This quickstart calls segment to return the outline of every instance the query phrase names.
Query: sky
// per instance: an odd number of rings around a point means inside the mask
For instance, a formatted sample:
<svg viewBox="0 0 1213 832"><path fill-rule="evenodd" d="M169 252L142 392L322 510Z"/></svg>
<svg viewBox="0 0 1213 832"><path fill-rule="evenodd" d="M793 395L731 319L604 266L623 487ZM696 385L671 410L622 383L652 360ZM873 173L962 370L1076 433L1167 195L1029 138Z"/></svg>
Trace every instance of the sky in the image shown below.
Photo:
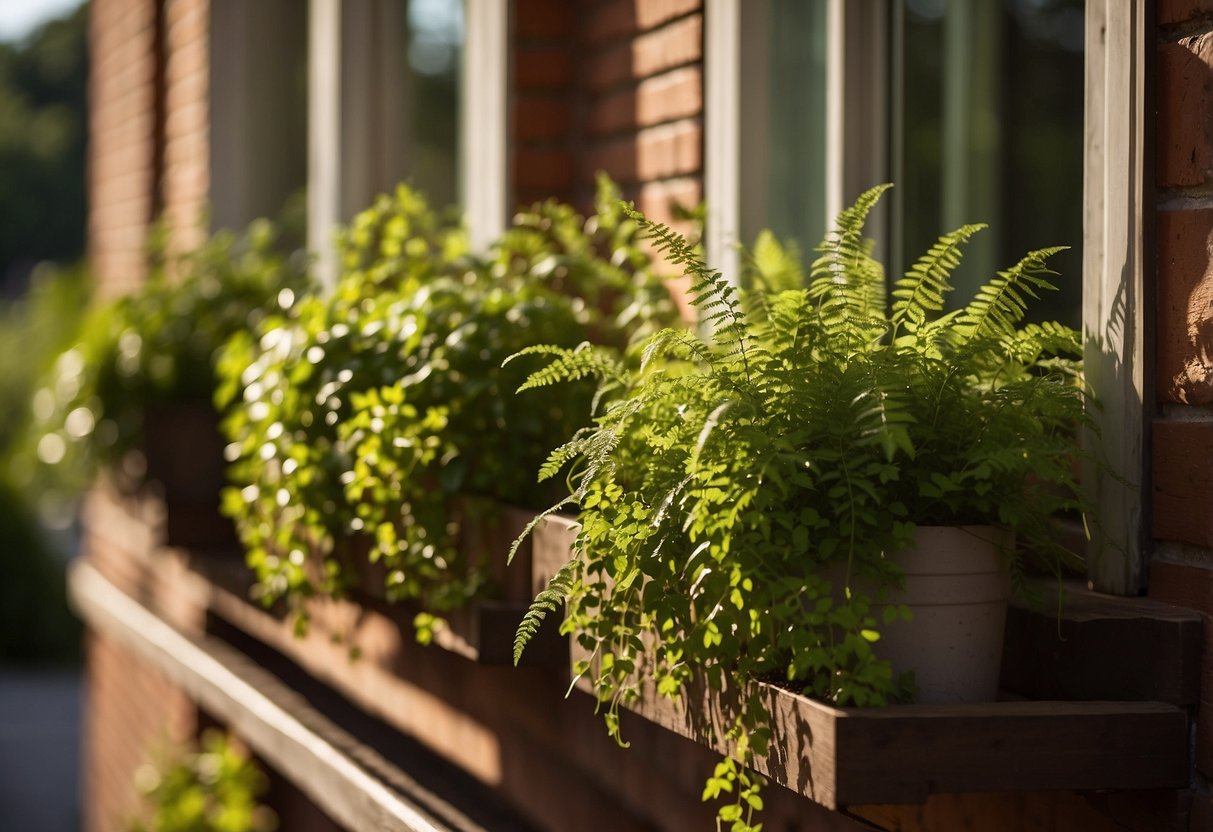
<svg viewBox="0 0 1213 832"><path fill-rule="evenodd" d="M45 21L61 16L81 4L82 0L0 0L0 41L13 41L22 39Z"/></svg>

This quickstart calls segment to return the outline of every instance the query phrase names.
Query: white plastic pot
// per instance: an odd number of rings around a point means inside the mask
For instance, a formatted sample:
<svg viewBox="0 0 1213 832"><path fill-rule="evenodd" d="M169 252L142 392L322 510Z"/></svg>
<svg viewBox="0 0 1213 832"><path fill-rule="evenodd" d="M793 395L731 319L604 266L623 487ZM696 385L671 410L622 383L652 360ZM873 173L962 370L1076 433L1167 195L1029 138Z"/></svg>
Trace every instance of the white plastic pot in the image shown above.
<svg viewBox="0 0 1213 832"><path fill-rule="evenodd" d="M914 670L918 691L917 701L925 703L992 702L997 695L1010 581L999 548L1011 544L1008 532L988 526L919 526L914 547L891 555L905 573L905 589L890 600L909 607L913 619L884 625L880 608L873 609L882 638L873 647L877 655L890 661L896 671ZM861 584L856 589L866 591Z"/></svg>

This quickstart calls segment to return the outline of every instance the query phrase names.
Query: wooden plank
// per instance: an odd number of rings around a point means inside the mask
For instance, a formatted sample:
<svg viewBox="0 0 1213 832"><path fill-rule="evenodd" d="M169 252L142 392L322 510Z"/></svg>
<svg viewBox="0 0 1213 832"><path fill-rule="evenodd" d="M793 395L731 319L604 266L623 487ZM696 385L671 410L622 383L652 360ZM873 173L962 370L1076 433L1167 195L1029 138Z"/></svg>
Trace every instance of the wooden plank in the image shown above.
<svg viewBox="0 0 1213 832"><path fill-rule="evenodd" d="M1083 440L1103 465L1087 465L1082 475L1098 517L1088 551L1088 575L1097 590L1125 595L1138 594L1144 582L1143 505L1147 494L1145 464L1145 351L1147 232L1154 223L1145 223L1147 174L1152 154L1146 147L1150 114L1146 108L1145 55L1154 48L1153 38L1147 36L1146 4L1109 0L1089 0L1086 6L1086 81L1083 306L1085 379L1103 406L1092 413L1100 431Z"/></svg>
<svg viewBox="0 0 1213 832"><path fill-rule="evenodd" d="M298 695L229 646L212 638L185 636L110 584L94 568L79 562L69 574L72 602L91 628L106 633L166 675L200 705L238 733L270 765L290 779L329 815L349 829L398 830L402 832L472 832L488 828L426 789L423 785L315 711ZM493 828L524 828L513 823Z"/></svg>
<svg viewBox="0 0 1213 832"><path fill-rule="evenodd" d="M433 645L471 661L487 665L513 665L513 636L528 606L516 601L478 600L461 609L450 611L446 617L447 625L435 631ZM207 605L217 614L240 625L270 643L276 643L283 632L290 632L291 626L282 610L271 611L260 608L248 601L252 577L243 563L230 559L210 557L191 557L191 567L210 584ZM388 603L382 596L359 591L344 599L326 599L308 604L310 622L316 630L349 640L359 628L380 633L390 632L396 644L414 640L413 618L421 610L413 603ZM555 626L540 628L520 663L529 666L559 666L567 661L567 643Z"/></svg>
<svg viewBox="0 0 1213 832"><path fill-rule="evenodd" d="M1047 790L1180 788L1189 779L1188 720L1183 709L1157 702L1001 702L959 705L913 705L871 709L837 709L771 685L759 684L761 698L772 715L771 755L755 762L755 768L779 784L834 810L861 804L922 803L932 794ZM697 686L678 702L661 699L650 686L628 709L655 723L725 754L731 750L724 738L738 699L736 691L710 692Z"/></svg>
<svg viewBox="0 0 1213 832"><path fill-rule="evenodd" d="M1002 688L1035 699L1086 700L1152 700L1177 705L1198 704L1203 627L1199 613L1154 599L1107 596L1076 585L1067 585L1065 602L1058 611L1055 585L1041 584L1042 603L1039 608L1013 601L1008 613L1002 664Z"/></svg>
<svg viewBox="0 0 1213 832"><path fill-rule="evenodd" d="M1000 702L958 706L910 706L844 711L836 723L836 797L839 804L922 803L930 794L1006 791L1181 788L1190 780L1187 715L1181 709L1160 703L1087 702ZM822 706L801 704L801 710L815 710Z"/></svg>

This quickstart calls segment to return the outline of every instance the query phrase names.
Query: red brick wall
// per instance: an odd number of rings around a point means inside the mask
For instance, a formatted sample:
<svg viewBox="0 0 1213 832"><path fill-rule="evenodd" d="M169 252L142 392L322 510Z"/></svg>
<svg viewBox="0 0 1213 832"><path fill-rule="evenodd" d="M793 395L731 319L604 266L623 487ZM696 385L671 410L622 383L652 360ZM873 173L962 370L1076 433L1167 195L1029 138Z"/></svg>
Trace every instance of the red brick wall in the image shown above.
<svg viewBox="0 0 1213 832"><path fill-rule="evenodd" d="M155 148L156 126L156 8L151 0L93 0L90 16L90 110L88 246L92 267L103 294L117 294L138 284L144 276L143 248L147 226L153 214L158 173Z"/></svg>
<svg viewBox="0 0 1213 832"><path fill-rule="evenodd" d="M175 247L188 247L199 241L209 189L208 97L208 0L95 0L90 16L92 57L90 86L89 213L89 258L102 294L108 297L131 289L142 281L146 272L144 249L150 222L161 211L169 222Z"/></svg>
<svg viewBox="0 0 1213 832"><path fill-rule="evenodd" d="M668 222L672 200L690 207L702 200L702 83L703 25L701 0L519 0L514 5L511 106L511 200L514 204L555 196L586 208L592 198L596 171L606 171L645 213Z"/></svg>
<svg viewBox="0 0 1213 832"><path fill-rule="evenodd" d="M1200 706L1197 715L1196 766L1204 776L1213 775L1213 409L1213 233L1213 3L1208 0L1160 0L1157 7L1160 39L1157 83L1157 183L1159 207L1156 226L1157 242L1156 397L1159 415L1153 426L1153 531L1155 550L1150 571L1150 595L1200 610L1205 616L1206 646ZM1196 794L1191 829L1212 829L1209 795Z"/></svg>
<svg viewBox="0 0 1213 832"><path fill-rule="evenodd" d="M93 0L90 18L89 258L101 295L112 296L134 289L146 276L145 246L149 224L163 210L179 234L175 244L189 243L184 235L194 233L207 195L207 34L208 0ZM157 673L113 643L94 634L87 641L88 703L83 741L85 828L93 832L124 829L138 805L133 773L157 748L192 737L197 712L186 697ZM120 580L125 555L96 540L91 553L113 579Z"/></svg>
<svg viewBox="0 0 1213 832"><path fill-rule="evenodd" d="M193 737L197 715L196 709L185 696L161 675L108 639L91 633L87 641L87 675L88 693L83 742L84 756L84 829L88 832L124 832L140 807L140 799L133 775L142 764L155 761L157 753L168 752L171 743L181 743Z"/></svg>
<svg viewBox="0 0 1213 832"><path fill-rule="evenodd" d="M165 4L165 79L164 170L162 188L165 217L173 233L174 246L183 249L195 247L206 234L205 212L209 198L209 24L210 0L168 0Z"/></svg>

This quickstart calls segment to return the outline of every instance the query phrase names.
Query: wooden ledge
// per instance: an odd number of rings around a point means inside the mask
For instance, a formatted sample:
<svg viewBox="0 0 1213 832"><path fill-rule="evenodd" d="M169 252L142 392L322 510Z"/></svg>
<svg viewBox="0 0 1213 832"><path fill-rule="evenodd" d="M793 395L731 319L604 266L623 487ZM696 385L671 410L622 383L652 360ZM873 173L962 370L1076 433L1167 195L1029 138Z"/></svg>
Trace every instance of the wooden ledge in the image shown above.
<svg viewBox="0 0 1213 832"><path fill-rule="evenodd" d="M413 776L362 743L307 704L301 696L232 647L214 638L186 636L118 589L87 563L76 563L69 574L69 592L74 607L90 627L113 638L162 672L202 707L233 729L262 759L293 782L334 819L349 829L372 829L396 832L471 832L490 829L528 829L522 821L494 817L485 823L429 790ZM465 793L458 797L470 805L483 801L485 796Z"/></svg>
<svg viewBox="0 0 1213 832"><path fill-rule="evenodd" d="M1038 608L1014 601L1008 612L1001 678L1002 688L1034 699L1159 701L1175 705L1196 705L1199 698L1203 623L1198 612L1149 598L1119 597L1094 592L1077 583L1066 584L1063 604L1056 604L1058 589L1055 583L1040 581L1035 587L1043 601Z"/></svg>
<svg viewBox="0 0 1213 832"><path fill-rule="evenodd" d="M447 625L435 630L433 646L480 664L491 665L513 665L513 639L518 625L527 610L527 605L507 601L475 600L465 608L453 611L447 616ZM278 643L280 634L292 630L286 616L266 609L248 600L253 577L238 557L199 556L187 553L191 570L206 581L206 605L211 611L272 643ZM308 605L313 629L347 641L357 649L358 630L393 631L397 641L406 642L415 639L412 619L418 609L408 604L394 604L357 592L345 599L317 599ZM560 666L567 662L567 642L551 627L537 636L521 663L530 666Z"/></svg>
<svg viewBox="0 0 1213 832"><path fill-rule="evenodd" d="M760 696L772 715L771 755L754 766L774 781L833 810L862 805L925 803L931 794L1025 791L1182 788L1189 782L1188 718L1184 709L1158 702L1047 702L1017 701L956 705L912 705L870 709L838 709L768 684L759 684ZM723 740L738 698L736 691L710 692L699 687L676 704L647 689L628 709L647 719L725 754L730 746Z"/></svg>

